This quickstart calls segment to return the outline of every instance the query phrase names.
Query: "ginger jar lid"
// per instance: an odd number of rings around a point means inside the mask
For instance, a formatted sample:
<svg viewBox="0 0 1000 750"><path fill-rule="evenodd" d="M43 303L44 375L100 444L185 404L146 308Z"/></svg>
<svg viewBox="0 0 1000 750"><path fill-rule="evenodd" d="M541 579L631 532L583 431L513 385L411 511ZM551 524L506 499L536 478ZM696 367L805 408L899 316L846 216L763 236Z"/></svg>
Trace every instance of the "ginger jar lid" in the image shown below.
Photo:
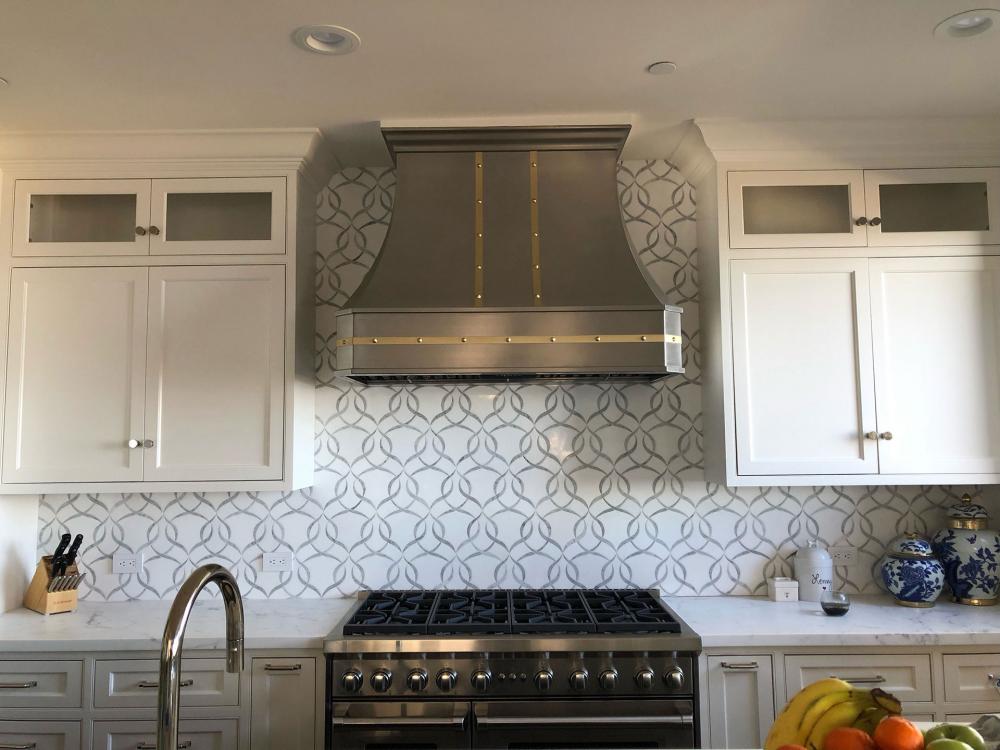
<svg viewBox="0 0 1000 750"><path fill-rule="evenodd" d="M989 517L987 511L983 506L972 502L970 494L964 494L960 502L950 507L948 511L949 523L950 528L973 529L984 529Z"/></svg>
<svg viewBox="0 0 1000 750"><path fill-rule="evenodd" d="M888 547L887 554L891 557L905 559L916 559L933 558L934 554L929 541L918 534L913 532L907 532L892 541Z"/></svg>

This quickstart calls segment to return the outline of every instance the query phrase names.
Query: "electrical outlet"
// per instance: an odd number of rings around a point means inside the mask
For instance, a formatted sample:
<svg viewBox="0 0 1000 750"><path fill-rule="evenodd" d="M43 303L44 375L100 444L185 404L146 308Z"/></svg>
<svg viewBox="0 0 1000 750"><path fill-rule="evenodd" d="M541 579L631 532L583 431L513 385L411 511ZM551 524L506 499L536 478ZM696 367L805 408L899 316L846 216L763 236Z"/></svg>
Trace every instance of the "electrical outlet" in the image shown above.
<svg viewBox="0 0 1000 750"><path fill-rule="evenodd" d="M113 554L112 569L112 573L123 574L134 574L143 572L143 559L141 553L133 553L126 550L118 550Z"/></svg>
<svg viewBox="0 0 1000 750"><path fill-rule="evenodd" d="M857 548L850 546L835 546L828 549L835 566L856 566L858 562Z"/></svg>
<svg viewBox="0 0 1000 750"><path fill-rule="evenodd" d="M289 572L293 570L294 556L292 552L263 552L262 572Z"/></svg>

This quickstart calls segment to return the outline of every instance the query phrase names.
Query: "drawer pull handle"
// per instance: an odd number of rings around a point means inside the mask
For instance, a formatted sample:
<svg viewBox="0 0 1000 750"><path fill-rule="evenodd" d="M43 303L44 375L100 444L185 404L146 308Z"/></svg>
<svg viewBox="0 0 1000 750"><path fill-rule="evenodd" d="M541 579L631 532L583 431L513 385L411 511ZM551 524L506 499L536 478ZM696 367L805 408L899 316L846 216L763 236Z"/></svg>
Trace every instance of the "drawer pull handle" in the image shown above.
<svg viewBox="0 0 1000 750"><path fill-rule="evenodd" d="M34 680L17 683L0 683L0 689L29 689L37 687L38 683Z"/></svg>
<svg viewBox="0 0 1000 750"><path fill-rule="evenodd" d="M157 746L156 743L151 743L141 742L136 745L136 750L157 750ZM184 750L192 747L192 740L187 740L185 741L179 742L177 746L178 750Z"/></svg>
<svg viewBox="0 0 1000 750"><path fill-rule="evenodd" d="M870 677L857 677L853 678L849 677L838 677L835 675L831 675L831 677L853 684L883 684L887 682L887 679L881 675L877 675Z"/></svg>
<svg viewBox="0 0 1000 750"><path fill-rule="evenodd" d="M137 683L137 687L142 688L158 688L160 683L156 682L143 680ZM180 681L179 686L183 688L186 687L190 687L194 685L194 679L185 679Z"/></svg>
<svg viewBox="0 0 1000 750"><path fill-rule="evenodd" d="M287 665L277 665L266 663L264 666L265 671L276 672L289 672L300 671L302 668L302 664L298 663Z"/></svg>
<svg viewBox="0 0 1000 750"><path fill-rule="evenodd" d="M740 663L734 662L722 662L720 666L724 669L733 670L755 670L759 669L759 663L754 661Z"/></svg>
<svg viewBox="0 0 1000 750"><path fill-rule="evenodd" d="M32 750L38 746L34 741L29 743L0 743L0 750Z"/></svg>

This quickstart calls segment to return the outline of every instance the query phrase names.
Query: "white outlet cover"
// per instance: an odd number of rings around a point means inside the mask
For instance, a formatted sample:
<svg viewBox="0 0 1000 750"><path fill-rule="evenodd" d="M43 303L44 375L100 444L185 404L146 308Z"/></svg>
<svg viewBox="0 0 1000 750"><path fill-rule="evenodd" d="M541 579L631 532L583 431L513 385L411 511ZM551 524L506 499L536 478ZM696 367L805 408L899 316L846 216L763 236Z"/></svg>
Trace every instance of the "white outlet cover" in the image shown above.
<svg viewBox="0 0 1000 750"><path fill-rule="evenodd" d="M262 572L289 572L293 570L294 562L294 554L290 552L264 552L262 558Z"/></svg>
<svg viewBox="0 0 1000 750"><path fill-rule="evenodd" d="M141 573L143 569L143 559L141 553L135 553L125 550L118 550L113 554L112 563L112 572L118 574L132 574Z"/></svg>

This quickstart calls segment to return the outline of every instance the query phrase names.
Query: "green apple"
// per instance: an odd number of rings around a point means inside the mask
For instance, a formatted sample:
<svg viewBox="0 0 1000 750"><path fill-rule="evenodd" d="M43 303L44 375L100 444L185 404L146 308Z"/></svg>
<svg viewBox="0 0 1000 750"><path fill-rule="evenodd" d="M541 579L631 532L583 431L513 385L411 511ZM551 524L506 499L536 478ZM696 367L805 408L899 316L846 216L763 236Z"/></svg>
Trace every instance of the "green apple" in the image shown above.
<svg viewBox="0 0 1000 750"><path fill-rule="evenodd" d="M925 734L925 743L928 745L936 740L943 739L957 740L969 746L974 750L986 750L986 744L981 734L970 726L963 724L955 724L945 723L928 730ZM936 750L949 750L949 748L941 747ZM962 750L959 748L951 748L951 750Z"/></svg>
<svg viewBox="0 0 1000 750"><path fill-rule="evenodd" d="M925 750L973 750L970 746L963 742L958 740L945 738L940 738L925 744Z"/></svg>

